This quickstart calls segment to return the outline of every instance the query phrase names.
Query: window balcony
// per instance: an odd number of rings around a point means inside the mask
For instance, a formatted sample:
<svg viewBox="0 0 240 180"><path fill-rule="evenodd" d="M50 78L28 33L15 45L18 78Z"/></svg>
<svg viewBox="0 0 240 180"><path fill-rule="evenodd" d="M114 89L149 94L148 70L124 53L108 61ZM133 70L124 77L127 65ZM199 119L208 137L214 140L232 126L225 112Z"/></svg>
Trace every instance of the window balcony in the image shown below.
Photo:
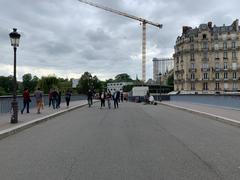
<svg viewBox="0 0 240 180"><path fill-rule="evenodd" d="M195 68L189 68L189 72L197 72L197 69Z"/></svg>
<svg viewBox="0 0 240 180"><path fill-rule="evenodd" d="M202 73L203 72L207 72L210 71L210 68L201 68Z"/></svg>

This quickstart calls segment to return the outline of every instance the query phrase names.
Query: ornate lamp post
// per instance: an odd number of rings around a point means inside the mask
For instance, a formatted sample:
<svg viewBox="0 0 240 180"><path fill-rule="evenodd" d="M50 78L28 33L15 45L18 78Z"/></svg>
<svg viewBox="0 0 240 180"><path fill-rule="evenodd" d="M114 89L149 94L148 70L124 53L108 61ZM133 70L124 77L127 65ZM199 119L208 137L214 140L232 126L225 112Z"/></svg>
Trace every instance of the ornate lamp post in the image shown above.
<svg viewBox="0 0 240 180"><path fill-rule="evenodd" d="M17 95L16 89L17 85L16 76L16 52L18 45L19 47L19 43L20 37L21 35L18 33L16 28L13 28L13 32L12 32L9 34L11 43L11 46L13 46L14 52L14 69L13 86L13 99L11 104L12 106L13 113L11 119L11 123L18 123L18 103L16 99Z"/></svg>
<svg viewBox="0 0 240 180"><path fill-rule="evenodd" d="M162 99L161 94L161 78L162 74L160 72L159 75L159 80L160 86L159 91L160 89L160 94L159 101L163 100Z"/></svg>

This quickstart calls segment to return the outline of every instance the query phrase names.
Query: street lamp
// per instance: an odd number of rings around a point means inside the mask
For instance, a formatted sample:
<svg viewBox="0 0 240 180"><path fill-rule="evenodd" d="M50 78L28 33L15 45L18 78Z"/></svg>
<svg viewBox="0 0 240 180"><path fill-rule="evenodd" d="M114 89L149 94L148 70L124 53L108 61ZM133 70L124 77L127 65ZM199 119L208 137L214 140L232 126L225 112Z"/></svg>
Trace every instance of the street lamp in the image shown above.
<svg viewBox="0 0 240 180"><path fill-rule="evenodd" d="M13 46L14 52L14 69L13 86L13 99L11 104L12 106L13 113L11 119L11 123L18 123L18 104L16 99L17 95L16 89L17 85L16 76L16 52L18 45L19 47L19 43L20 37L21 35L18 33L16 28L13 28L13 33L12 31L9 35L11 43L11 46Z"/></svg>
<svg viewBox="0 0 240 180"><path fill-rule="evenodd" d="M160 92L159 101L163 100L162 99L161 94L161 78L162 74L160 73L159 72L159 77L160 89L159 87Z"/></svg>

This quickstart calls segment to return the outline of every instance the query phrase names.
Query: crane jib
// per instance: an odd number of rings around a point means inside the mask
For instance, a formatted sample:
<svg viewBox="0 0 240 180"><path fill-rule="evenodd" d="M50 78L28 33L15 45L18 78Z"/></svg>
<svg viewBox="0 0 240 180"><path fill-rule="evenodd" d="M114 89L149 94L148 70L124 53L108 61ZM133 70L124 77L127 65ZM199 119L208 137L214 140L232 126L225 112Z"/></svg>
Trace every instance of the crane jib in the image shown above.
<svg viewBox="0 0 240 180"><path fill-rule="evenodd" d="M139 17L125 13L118 10L113 9L108 7L97 4L86 0L77 0L80 2L96 7L110 12L123 16L136 20L140 21L140 22L152 25L157 27L162 28L163 25L158 23L155 23Z"/></svg>

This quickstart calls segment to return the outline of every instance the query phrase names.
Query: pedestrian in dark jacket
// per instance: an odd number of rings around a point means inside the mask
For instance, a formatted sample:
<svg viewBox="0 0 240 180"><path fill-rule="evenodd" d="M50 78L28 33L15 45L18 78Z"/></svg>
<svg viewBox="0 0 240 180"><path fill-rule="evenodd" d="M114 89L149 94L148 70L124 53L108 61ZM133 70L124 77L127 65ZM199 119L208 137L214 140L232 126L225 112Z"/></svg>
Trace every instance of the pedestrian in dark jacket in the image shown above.
<svg viewBox="0 0 240 180"><path fill-rule="evenodd" d="M65 95L65 98L67 107L69 107L69 105L71 97L71 91L69 90L68 89Z"/></svg>
<svg viewBox="0 0 240 180"><path fill-rule="evenodd" d="M27 112L28 114L29 112L29 103L31 102L30 95L28 88L25 88L23 94L23 107L21 111L21 113L22 115L26 106Z"/></svg>
<svg viewBox="0 0 240 180"><path fill-rule="evenodd" d="M115 91L113 95L114 107L114 108L118 108L118 104L120 96L120 93L117 93L120 91Z"/></svg>
<svg viewBox="0 0 240 180"><path fill-rule="evenodd" d="M57 106L58 100L58 93L55 89L52 93L52 104L54 110Z"/></svg>
<svg viewBox="0 0 240 180"><path fill-rule="evenodd" d="M102 92L100 95L101 104L101 108L104 107L105 107L105 102L106 96L105 92Z"/></svg>
<svg viewBox="0 0 240 180"><path fill-rule="evenodd" d="M61 100L61 91L58 92L57 104L56 108L60 108Z"/></svg>
<svg viewBox="0 0 240 180"><path fill-rule="evenodd" d="M51 107L52 103L52 90L50 90L49 93L49 107Z"/></svg>

